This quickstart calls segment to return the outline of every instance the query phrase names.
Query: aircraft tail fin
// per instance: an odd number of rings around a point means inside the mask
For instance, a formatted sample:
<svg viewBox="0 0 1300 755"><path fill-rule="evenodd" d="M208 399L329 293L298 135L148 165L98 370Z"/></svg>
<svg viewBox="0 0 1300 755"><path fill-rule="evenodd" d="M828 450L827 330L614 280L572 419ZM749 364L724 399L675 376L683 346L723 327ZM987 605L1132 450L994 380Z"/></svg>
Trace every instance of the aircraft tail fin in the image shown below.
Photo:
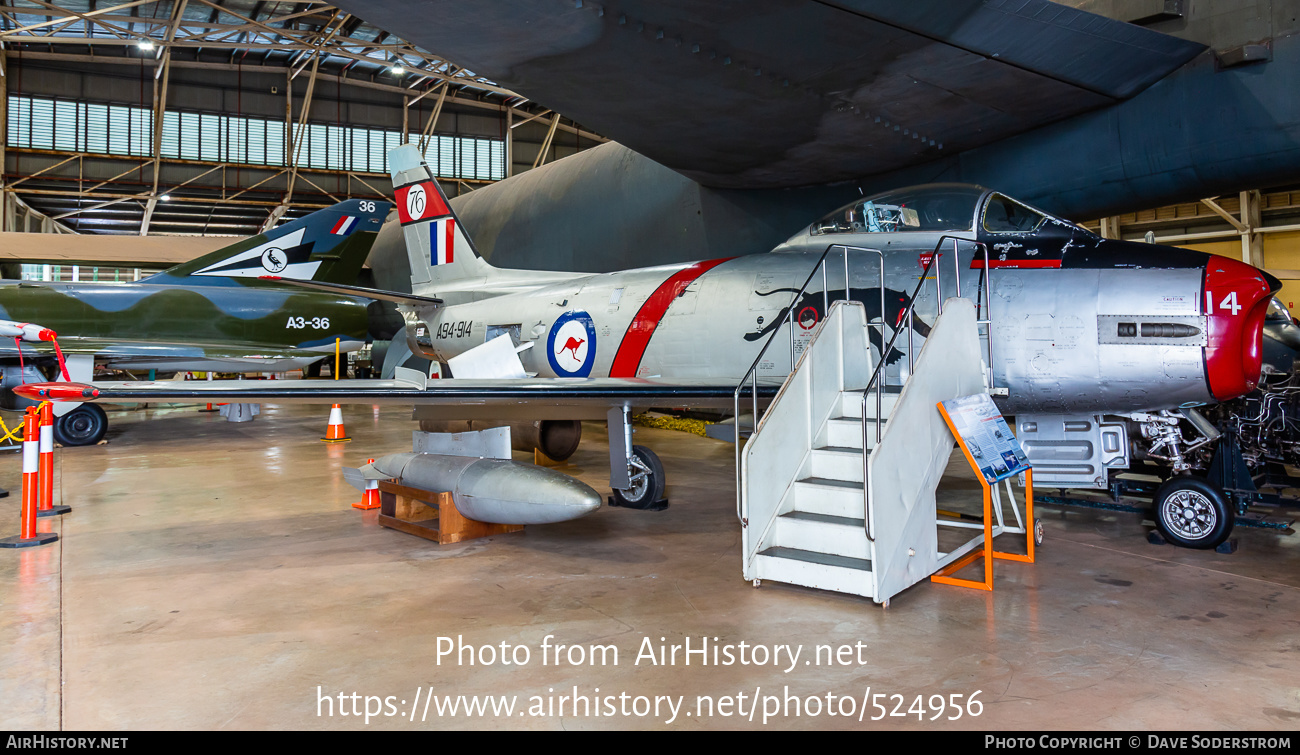
<svg viewBox="0 0 1300 755"><path fill-rule="evenodd" d="M380 228L392 205L383 201L352 199L318 211L164 271L147 280L158 282L183 278L187 284L230 285L230 278L254 278L274 276L284 279L347 284L355 283L372 247Z"/></svg>
<svg viewBox="0 0 1300 755"><path fill-rule="evenodd" d="M417 148L409 143L390 151L388 155L398 214L403 230L411 272L413 291L423 286L436 292L440 285L469 279L490 277L495 271L479 254Z"/></svg>

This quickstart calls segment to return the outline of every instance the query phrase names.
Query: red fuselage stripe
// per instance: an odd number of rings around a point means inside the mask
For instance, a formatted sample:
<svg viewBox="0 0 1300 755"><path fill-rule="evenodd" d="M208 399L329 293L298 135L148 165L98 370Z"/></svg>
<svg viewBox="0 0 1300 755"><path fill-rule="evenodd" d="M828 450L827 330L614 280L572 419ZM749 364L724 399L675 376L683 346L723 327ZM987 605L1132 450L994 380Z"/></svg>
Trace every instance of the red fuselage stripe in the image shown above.
<svg viewBox="0 0 1300 755"><path fill-rule="evenodd" d="M1061 268L1062 260L1054 260L1050 259L1036 260L1023 259L1017 260L995 260L989 260L989 267L993 269L1004 268L1021 269L1044 268ZM969 269L980 269L984 267L984 261L981 257L972 261Z"/></svg>
<svg viewBox="0 0 1300 755"><path fill-rule="evenodd" d="M725 258L696 263L677 272L664 281L643 304L632 321L620 344L610 369L610 377L635 377L652 335L674 300L694 281L711 269L733 258Z"/></svg>

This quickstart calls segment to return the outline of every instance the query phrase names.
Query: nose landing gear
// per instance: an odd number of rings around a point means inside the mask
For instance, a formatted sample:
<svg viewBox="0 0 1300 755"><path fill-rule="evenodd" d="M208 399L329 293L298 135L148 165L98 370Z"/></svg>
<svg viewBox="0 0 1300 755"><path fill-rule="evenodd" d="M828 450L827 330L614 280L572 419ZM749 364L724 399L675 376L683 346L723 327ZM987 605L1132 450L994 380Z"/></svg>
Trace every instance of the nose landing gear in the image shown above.
<svg viewBox="0 0 1300 755"><path fill-rule="evenodd" d="M663 497L666 485L664 469L657 455L647 447L632 444L632 433L630 408L625 406L610 409L607 416L610 451L610 463L612 496L609 500L609 505L642 510L657 511L667 509L668 503Z"/></svg>

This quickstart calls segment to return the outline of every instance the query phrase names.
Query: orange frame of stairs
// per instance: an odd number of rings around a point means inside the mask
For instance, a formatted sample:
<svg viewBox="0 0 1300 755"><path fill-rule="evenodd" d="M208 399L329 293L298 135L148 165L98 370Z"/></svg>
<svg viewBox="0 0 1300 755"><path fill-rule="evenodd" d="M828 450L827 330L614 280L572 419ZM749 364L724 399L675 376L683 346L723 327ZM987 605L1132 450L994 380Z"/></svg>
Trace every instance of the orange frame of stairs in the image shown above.
<svg viewBox="0 0 1300 755"><path fill-rule="evenodd" d="M1029 563L1035 563L1034 521L1033 512L1033 469L1025 470L1025 506L1024 531L1026 542L1026 555L994 551L993 546L993 529L994 513L992 508L994 493L991 485L986 481L970 451L961 437L941 402L938 406L941 416L959 445L982 487L983 505L983 528L984 534L982 547L949 564L930 577L932 582L989 591L993 591L993 564L995 560L1002 560ZM980 559L984 560L984 576L983 581L953 577L952 575Z"/></svg>

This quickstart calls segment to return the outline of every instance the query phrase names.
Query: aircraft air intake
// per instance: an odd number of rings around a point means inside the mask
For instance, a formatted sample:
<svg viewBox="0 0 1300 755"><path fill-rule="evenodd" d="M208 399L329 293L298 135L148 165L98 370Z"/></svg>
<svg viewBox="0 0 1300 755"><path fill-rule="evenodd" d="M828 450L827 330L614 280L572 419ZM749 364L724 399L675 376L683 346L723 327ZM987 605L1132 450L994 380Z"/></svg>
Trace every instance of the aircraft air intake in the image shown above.
<svg viewBox="0 0 1300 755"><path fill-rule="evenodd" d="M1211 394L1218 400L1226 400L1249 393L1254 390L1259 380L1262 367L1263 324L1271 296L1282 287L1276 278L1251 266L1226 257L1214 256L1206 264L1201 304L1207 317L1208 331L1205 360L1207 381Z"/></svg>

